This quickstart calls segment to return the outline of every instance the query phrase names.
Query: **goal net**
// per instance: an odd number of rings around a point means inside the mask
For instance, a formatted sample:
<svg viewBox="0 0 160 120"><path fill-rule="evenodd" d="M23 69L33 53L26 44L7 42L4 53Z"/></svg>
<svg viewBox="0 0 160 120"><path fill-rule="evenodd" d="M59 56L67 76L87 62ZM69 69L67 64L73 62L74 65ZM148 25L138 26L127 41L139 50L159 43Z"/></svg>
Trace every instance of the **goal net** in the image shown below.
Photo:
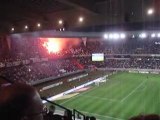
<svg viewBox="0 0 160 120"><path fill-rule="evenodd" d="M109 78L105 77L104 78L100 80L95 82L95 86L100 86L102 83L102 85L108 81L108 79Z"/></svg>

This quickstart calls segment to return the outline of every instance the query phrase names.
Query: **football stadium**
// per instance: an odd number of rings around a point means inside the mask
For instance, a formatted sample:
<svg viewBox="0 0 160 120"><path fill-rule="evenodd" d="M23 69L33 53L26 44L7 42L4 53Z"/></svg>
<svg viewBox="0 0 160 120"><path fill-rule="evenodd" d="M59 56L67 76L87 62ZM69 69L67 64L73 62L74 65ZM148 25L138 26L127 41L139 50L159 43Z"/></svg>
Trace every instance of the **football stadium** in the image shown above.
<svg viewBox="0 0 160 120"><path fill-rule="evenodd" d="M136 0L132 1L126 0L60 0L23 0L23 2L19 0L2 0L0 3L0 68L0 120L91 120L160 120L160 8L160 0Z"/></svg>

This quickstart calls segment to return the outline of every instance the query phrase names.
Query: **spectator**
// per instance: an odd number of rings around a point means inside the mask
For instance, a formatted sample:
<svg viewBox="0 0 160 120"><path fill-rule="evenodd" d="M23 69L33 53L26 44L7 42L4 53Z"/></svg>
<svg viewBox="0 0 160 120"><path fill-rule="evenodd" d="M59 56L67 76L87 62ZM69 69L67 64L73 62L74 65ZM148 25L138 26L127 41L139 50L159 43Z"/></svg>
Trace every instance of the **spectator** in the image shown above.
<svg viewBox="0 0 160 120"><path fill-rule="evenodd" d="M42 116L43 111L43 107L42 102L39 95L36 91L35 89L30 86L22 84L12 84L8 86L1 87L0 92L0 119L7 120L43 120L43 114Z"/></svg>
<svg viewBox="0 0 160 120"><path fill-rule="evenodd" d="M134 117L130 118L129 120L160 120L160 116L155 114L152 114L148 115L141 115Z"/></svg>

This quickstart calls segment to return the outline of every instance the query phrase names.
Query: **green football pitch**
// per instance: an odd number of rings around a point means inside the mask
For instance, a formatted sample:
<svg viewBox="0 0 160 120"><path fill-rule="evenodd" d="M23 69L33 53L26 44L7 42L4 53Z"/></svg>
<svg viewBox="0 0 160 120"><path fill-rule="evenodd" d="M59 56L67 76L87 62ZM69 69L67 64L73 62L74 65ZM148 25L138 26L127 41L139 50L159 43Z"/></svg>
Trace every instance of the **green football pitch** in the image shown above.
<svg viewBox="0 0 160 120"><path fill-rule="evenodd" d="M160 75L147 74L131 73L121 72L123 73L118 73L114 75L110 76L106 83L103 83L98 86L94 86L90 89L87 91L81 93L69 99L68 99L61 101L57 101L62 105L72 109L76 109L84 113L92 116L96 116L98 119L103 120L125 120L130 118L131 117L136 116L142 114L160 114Z"/></svg>

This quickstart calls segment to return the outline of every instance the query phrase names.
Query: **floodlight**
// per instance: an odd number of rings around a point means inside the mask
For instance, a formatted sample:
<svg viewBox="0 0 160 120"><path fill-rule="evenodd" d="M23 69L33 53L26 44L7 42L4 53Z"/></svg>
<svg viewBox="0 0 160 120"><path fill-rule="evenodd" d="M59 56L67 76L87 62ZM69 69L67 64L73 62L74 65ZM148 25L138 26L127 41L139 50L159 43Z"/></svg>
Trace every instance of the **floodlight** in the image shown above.
<svg viewBox="0 0 160 120"><path fill-rule="evenodd" d="M148 16L149 15L153 15L154 13L154 9L153 8L149 8L147 11Z"/></svg>
<svg viewBox="0 0 160 120"><path fill-rule="evenodd" d="M108 34L104 34L104 38L107 39L109 38Z"/></svg>
<svg viewBox="0 0 160 120"><path fill-rule="evenodd" d="M12 33L15 29L13 26L11 29Z"/></svg>
<svg viewBox="0 0 160 120"><path fill-rule="evenodd" d="M153 32L151 35L152 38L155 38L156 36L155 32L154 34Z"/></svg>
<svg viewBox="0 0 160 120"><path fill-rule="evenodd" d="M40 23L37 23L37 26L38 28L42 26L41 25Z"/></svg>
<svg viewBox="0 0 160 120"><path fill-rule="evenodd" d="M113 39L119 39L120 37L118 33L114 33L113 35Z"/></svg>
<svg viewBox="0 0 160 120"><path fill-rule="evenodd" d="M147 37L147 34L146 33L142 33L138 36L143 39Z"/></svg>
<svg viewBox="0 0 160 120"><path fill-rule="evenodd" d="M126 38L126 34L122 33L121 32L120 37L121 39L125 39Z"/></svg>
<svg viewBox="0 0 160 120"><path fill-rule="evenodd" d="M84 20L84 18L83 17L79 17L79 21L81 24Z"/></svg>
<svg viewBox="0 0 160 120"><path fill-rule="evenodd" d="M113 34L110 33L109 35L109 39L113 39Z"/></svg>
<svg viewBox="0 0 160 120"><path fill-rule="evenodd" d="M28 29L28 27L29 26L25 25L25 29Z"/></svg>
<svg viewBox="0 0 160 120"><path fill-rule="evenodd" d="M58 22L60 26L61 25L63 24L63 20L59 20Z"/></svg>
<svg viewBox="0 0 160 120"><path fill-rule="evenodd" d="M159 34L158 32L157 37L160 38L160 33Z"/></svg>

